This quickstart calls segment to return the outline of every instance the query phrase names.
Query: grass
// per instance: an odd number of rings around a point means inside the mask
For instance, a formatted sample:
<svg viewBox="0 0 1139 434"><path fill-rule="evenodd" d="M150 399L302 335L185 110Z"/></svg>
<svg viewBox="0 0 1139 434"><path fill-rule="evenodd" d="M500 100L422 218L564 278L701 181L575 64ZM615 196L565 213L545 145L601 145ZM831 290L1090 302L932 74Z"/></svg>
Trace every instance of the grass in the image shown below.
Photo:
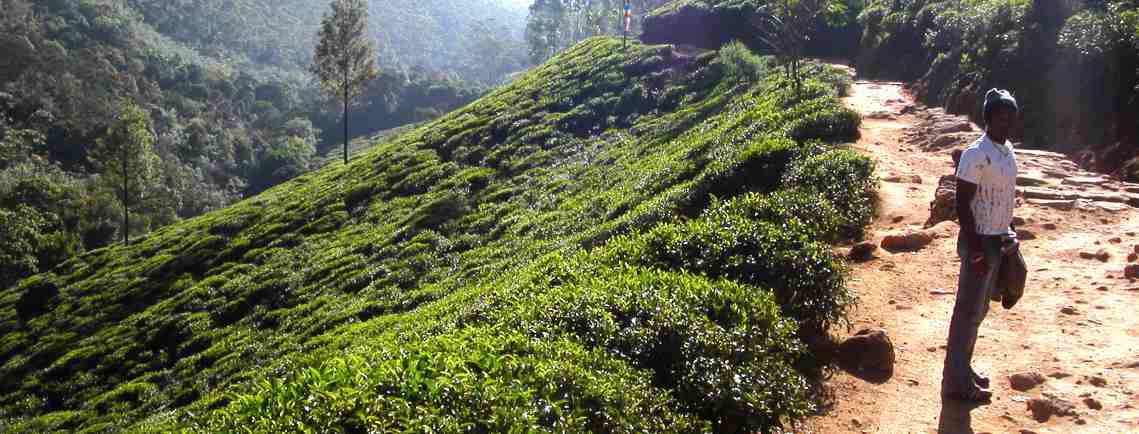
<svg viewBox="0 0 1139 434"><path fill-rule="evenodd" d="M161 229L131 244L93 251L0 293L0 430L93 432L114 429L140 432L195 431L495 431L724 432L765 430L810 412L800 334L840 321L849 299L841 263L824 243L850 236L868 217L869 162L830 145L855 138L859 119L835 100L837 82L812 81L796 96L777 75L746 82L724 78L724 64L715 52L687 58L666 47L631 44L625 52L619 39L594 37L458 111L372 146L346 165L333 163L228 208Z"/></svg>

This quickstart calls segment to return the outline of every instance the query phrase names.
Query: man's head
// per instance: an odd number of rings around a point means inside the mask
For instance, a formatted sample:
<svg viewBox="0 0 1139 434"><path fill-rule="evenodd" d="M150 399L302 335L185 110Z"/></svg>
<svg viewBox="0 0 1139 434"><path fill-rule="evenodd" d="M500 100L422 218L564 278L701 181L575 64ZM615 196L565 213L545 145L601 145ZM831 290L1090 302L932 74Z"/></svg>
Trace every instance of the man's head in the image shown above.
<svg viewBox="0 0 1139 434"><path fill-rule="evenodd" d="M1000 90L993 88L986 93L983 108L983 114L986 125L986 130L992 139L1002 142L1007 139L1012 126L1012 122L1018 112L1019 108L1015 99L1007 90Z"/></svg>

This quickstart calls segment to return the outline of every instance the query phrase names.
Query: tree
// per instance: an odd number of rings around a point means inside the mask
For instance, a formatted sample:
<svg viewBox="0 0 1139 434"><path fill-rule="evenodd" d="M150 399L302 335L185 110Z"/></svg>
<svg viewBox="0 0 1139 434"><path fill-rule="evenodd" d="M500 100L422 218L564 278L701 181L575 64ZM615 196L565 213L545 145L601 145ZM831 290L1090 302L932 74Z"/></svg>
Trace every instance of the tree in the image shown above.
<svg viewBox="0 0 1139 434"><path fill-rule="evenodd" d="M772 0L759 9L752 22L758 30L760 40L769 47L784 66L788 78L792 80L796 94L800 91L802 80L800 68L805 49L816 31L816 25L820 19L835 19L842 16L846 9L846 3L841 0Z"/></svg>
<svg viewBox="0 0 1139 434"><path fill-rule="evenodd" d="M123 99L119 105L119 112L105 135L99 139L91 157L105 184L110 186L119 198L123 208L123 243L129 243L130 216L130 208L144 197L145 190L156 177L159 158L154 149L155 137L148 114L130 100Z"/></svg>
<svg viewBox="0 0 1139 434"><path fill-rule="evenodd" d="M348 164L348 134L349 106L352 98L363 93L367 83L375 78L378 74L375 63L375 49L373 43L366 37L367 16L367 6L365 0L334 0L323 17L319 34L319 42L315 51L313 71L320 81L321 86L325 91L342 99L344 107L344 163Z"/></svg>

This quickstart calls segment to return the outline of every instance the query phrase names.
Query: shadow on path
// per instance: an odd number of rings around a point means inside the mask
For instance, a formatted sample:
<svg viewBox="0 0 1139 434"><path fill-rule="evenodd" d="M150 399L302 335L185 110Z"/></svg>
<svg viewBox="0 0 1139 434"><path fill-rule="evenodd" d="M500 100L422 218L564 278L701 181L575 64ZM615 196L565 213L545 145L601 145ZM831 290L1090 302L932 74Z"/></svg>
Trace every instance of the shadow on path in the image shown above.
<svg viewBox="0 0 1139 434"><path fill-rule="evenodd" d="M968 402L942 397L941 400L942 404L939 418L938 431L939 434L974 434L971 424L971 411L985 404L972 402Z"/></svg>

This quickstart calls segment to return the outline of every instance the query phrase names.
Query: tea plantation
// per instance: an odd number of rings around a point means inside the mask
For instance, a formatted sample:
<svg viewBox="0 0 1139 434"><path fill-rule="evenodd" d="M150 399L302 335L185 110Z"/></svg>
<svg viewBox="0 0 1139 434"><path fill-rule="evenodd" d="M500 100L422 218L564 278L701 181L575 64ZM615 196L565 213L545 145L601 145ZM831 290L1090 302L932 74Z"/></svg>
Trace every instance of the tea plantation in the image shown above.
<svg viewBox="0 0 1139 434"><path fill-rule="evenodd" d="M11 432L669 432L762 432L810 413L812 358L802 339L842 320L852 298L845 285L845 270L828 243L859 237L873 210L872 163L839 145L856 137L860 118L836 99L844 77L821 68L798 95L777 72L736 44L718 53L684 54L668 46L648 46L605 37L589 39L462 109L377 144L345 165L335 163L219 211L155 231L137 242L93 251L0 292L0 431Z"/></svg>

